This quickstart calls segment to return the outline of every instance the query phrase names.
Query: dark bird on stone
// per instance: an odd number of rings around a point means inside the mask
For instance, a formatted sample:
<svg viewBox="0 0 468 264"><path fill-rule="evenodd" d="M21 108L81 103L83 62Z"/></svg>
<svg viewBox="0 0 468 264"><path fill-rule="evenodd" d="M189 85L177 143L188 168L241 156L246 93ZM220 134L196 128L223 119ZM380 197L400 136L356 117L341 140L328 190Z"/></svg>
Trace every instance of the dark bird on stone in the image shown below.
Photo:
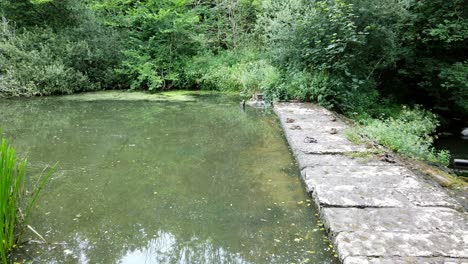
<svg viewBox="0 0 468 264"><path fill-rule="evenodd" d="M315 143L319 142L315 139L316 138L310 137L307 136L304 140L305 143Z"/></svg>
<svg viewBox="0 0 468 264"><path fill-rule="evenodd" d="M385 154L380 155L380 160L385 162L392 163L396 163L396 162L392 156L387 153L383 153Z"/></svg>

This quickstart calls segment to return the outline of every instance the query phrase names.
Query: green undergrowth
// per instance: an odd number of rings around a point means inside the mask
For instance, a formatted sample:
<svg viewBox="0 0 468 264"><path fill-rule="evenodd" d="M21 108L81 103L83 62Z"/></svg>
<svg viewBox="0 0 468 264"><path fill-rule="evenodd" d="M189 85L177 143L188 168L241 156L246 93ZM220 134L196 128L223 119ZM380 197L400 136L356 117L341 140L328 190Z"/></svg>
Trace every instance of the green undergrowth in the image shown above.
<svg viewBox="0 0 468 264"><path fill-rule="evenodd" d="M271 63L262 52L255 48L249 46L245 46L237 49L220 52L216 54L209 52L204 53L194 57L188 61L184 70L184 87L196 87L203 90L213 90L227 92L235 92L240 93L244 97L248 97L255 92L265 91L277 85L281 77L280 71L275 67Z"/></svg>
<svg viewBox="0 0 468 264"><path fill-rule="evenodd" d="M365 117L361 116L356 118L357 124L346 132L346 136L351 142L359 144L363 143L367 139L382 145L395 152L412 158L425 161L444 166L448 166L450 162L450 154L447 150L438 151L433 148L434 139L434 135L439 124L437 116L417 106L412 108L402 106L399 111L393 113L389 116L384 115L379 118Z"/></svg>

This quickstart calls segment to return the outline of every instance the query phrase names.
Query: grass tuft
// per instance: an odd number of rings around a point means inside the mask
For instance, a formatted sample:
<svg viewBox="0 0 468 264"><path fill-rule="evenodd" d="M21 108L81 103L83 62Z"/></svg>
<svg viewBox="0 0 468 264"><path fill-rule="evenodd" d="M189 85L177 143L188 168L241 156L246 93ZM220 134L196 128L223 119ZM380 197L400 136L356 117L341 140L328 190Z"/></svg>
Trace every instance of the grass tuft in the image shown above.
<svg viewBox="0 0 468 264"><path fill-rule="evenodd" d="M0 257L3 263L8 263L8 257L16 246L25 230L30 212L37 200L38 196L55 169L56 165L46 174L38 179L35 185L31 196L26 200L26 159L18 160L16 151L10 144L8 140L0 137L0 228ZM26 209L22 214L21 205L24 204Z"/></svg>

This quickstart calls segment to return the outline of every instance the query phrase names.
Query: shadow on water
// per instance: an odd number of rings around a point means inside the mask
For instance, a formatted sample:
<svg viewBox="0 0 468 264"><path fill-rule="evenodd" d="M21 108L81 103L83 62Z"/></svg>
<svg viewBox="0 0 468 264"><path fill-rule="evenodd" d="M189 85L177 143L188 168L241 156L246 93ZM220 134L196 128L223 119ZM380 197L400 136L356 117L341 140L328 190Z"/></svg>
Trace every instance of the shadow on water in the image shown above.
<svg viewBox="0 0 468 264"><path fill-rule="evenodd" d="M210 94L206 95L194 94L195 100L163 101L135 100L68 100L61 98L52 98L0 101L0 125L21 153L27 153L29 160L29 175L34 179L44 165L60 161L60 167L45 189L31 220L34 227L50 242L66 242L64 245L43 245L27 244L18 250L14 261L32 260L36 263L338 263L316 213L302 188L297 168L289 151L276 118L271 112L248 109L244 114L239 107L239 98ZM32 233L29 238L36 240Z"/></svg>
<svg viewBox="0 0 468 264"><path fill-rule="evenodd" d="M456 173L459 175L467 177L468 175L468 167L464 168L454 166L454 159L468 160L468 137L462 135L461 131L465 128L461 125L456 126L452 125L448 131L450 132L443 133L440 137L435 143L435 148L439 150L446 150L450 151L451 157L451 164L450 168L454 168Z"/></svg>

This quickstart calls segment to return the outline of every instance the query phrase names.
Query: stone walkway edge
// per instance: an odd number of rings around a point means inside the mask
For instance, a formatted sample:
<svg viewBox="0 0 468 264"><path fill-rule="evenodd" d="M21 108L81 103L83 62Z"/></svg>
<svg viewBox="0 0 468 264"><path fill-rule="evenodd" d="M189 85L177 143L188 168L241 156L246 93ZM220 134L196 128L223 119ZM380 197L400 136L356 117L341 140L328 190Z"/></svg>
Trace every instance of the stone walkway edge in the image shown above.
<svg viewBox="0 0 468 264"><path fill-rule="evenodd" d="M468 216L461 206L447 194L445 190L434 182L417 175L398 162L390 163L373 156L366 158L352 158L351 153L363 153L369 151L366 147L353 144L346 139L345 134L346 124L325 108L309 103L280 103L274 104L274 110L279 118L288 142L301 170L301 175L307 189L316 203L322 219L341 261L345 264L373 264L468 263Z"/></svg>

